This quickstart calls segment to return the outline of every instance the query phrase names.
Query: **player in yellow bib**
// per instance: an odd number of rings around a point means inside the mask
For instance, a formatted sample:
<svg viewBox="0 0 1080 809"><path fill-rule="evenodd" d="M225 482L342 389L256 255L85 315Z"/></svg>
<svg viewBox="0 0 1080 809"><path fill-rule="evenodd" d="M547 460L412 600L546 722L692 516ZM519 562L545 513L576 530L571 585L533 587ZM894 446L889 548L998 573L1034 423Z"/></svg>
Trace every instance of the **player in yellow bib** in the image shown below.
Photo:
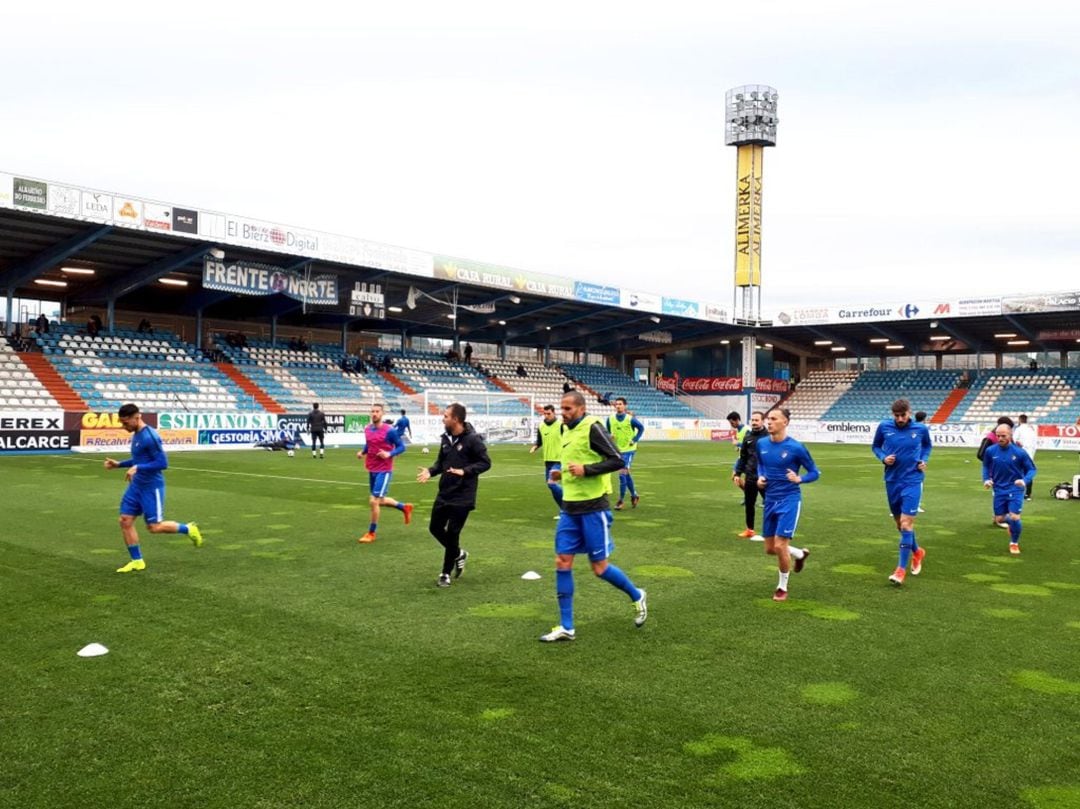
<svg viewBox="0 0 1080 809"><path fill-rule="evenodd" d="M585 401L580 392L572 391L562 396L561 407L563 421L561 469L551 472L553 478L563 483L563 504L555 539L556 565L556 587L561 623L539 638L544 642L573 641L576 636L574 624L574 582L572 570L575 554L587 554L594 574L625 593L633 604L635 611L634 625L641 627L647 620L646 592L636 587L623 571L608 561L613 548L610 531L613 520L608 501L608 475L622 467L623 460L599 419L587 416Z"/></svg>
<svg viewBox="0 0 1080 809"><path fill-rule="evenodd" d="M624 462L624 468L620 471L619 486L619 497L614 510L623 510L626 493L630 493L631 507L636 508L640 500L631 473L631 468L638 444L644 432L644 425L631 414L627 412L627 400L619 396L615 401L616 412L608 417L606 427L621 455Z"/></svg>
<svg viewBox="0 0 1080 809"><path fill-rule="evenodd" d="M538 427L534 443L530 450L530 454L541 451L545 466L545 480L557 505L562 508L563 491L561 485L551 479L551 471L556 470L561 470L561 443L563 424L556 414L554 406L546 404L543 408L543 421Z"/></svg>

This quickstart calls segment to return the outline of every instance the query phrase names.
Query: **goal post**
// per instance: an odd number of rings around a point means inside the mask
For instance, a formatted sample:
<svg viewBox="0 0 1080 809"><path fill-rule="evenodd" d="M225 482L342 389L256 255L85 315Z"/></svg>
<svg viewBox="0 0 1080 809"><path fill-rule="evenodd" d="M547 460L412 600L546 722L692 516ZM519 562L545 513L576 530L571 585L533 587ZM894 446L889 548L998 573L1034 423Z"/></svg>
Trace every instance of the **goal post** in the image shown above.
<svg viewBox="0 0 1080 809"><path fill-rule="evenodd" d="M467 419L488 443L531 442L534 438L539 418L533 394L518 392L426 389L418 394L419 404L424 415L437 421L438 431L442 430L441 415L450 404L459 403L466 407Z"/></svg>

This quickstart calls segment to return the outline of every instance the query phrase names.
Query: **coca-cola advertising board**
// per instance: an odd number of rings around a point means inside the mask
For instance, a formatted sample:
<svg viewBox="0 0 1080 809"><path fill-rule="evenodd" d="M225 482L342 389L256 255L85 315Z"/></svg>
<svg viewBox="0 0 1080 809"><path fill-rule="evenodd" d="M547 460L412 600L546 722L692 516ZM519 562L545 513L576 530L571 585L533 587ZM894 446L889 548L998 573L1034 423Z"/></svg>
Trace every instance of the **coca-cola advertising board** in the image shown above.
<svg viewBox="0 0 1080 809"><path fill-rule="evenodd" d="M681 381L681 391L686 394L713 394L729 392L741 392L743 388L742 379L735 377L684 377Z"/></svg>
<svg viewBox="0 0 1080 809"><path fill-rule="evenodd" d="M756 379L756 391L764 393L783 393L787 392L789 383L786 380L778 379L759 378Z"/></svg>

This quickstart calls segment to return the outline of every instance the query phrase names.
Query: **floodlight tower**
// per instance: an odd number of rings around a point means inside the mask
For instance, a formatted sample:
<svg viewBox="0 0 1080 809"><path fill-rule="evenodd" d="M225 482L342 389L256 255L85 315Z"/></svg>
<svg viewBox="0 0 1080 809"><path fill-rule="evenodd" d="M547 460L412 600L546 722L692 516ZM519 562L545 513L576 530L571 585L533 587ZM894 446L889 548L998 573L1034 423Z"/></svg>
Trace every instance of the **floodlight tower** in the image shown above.
<svg viewBox="0 0 1080 809"><path fill-rule="evenodd" d="M778 93L774 88L763 85L746 85L728 90L726 94L725 144L737 146L735 285L733 311L745 324L761 321L761 219L763 156L765 146L775 146L776 138ZM741 307L738 301L741 289Z"/></svg>

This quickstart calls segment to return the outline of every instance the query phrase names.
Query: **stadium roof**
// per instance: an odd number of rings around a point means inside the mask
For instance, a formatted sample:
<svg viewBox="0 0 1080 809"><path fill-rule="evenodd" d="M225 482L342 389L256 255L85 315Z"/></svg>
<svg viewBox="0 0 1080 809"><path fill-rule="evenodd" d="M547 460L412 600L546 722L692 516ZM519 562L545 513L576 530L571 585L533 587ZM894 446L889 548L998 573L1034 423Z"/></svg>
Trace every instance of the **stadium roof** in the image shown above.
<svg viewBox="0 0 1080 809"><path fill-rule="evenodd" d="M535 345L610 353L646 351L671 337L672 342L734 334L738 329L728 324L644 311L630 311L603 304L539 295L526 289L507 291L430 277L424 277L282 253L105 224L74 220L35 212L0 208L0 288L20 298L64 299L69 306L103 306L113 298L118 308L157 313L192 315L233 320L269 320L276 316L279 325L386 332L452 339L456 323L461 339L483 342ZM352 316L345 306L306 305L285 295L251 296L203 288L202 283L205 256L223 248L229 262L247 262L314 274L330 273L336 277L344 300L355 282L381 285L387 309L385 319ZM187 281L187 287L166 286L157 282L163 277ZM60 271L71 267L94 270L94 275L74 275ZM38 283L42 280L66 283L63 288Z"/></svg>
<svg viewBox="0 0 1080 809"><path fill-rule="evenodd" d="M874 306L796 308L762 324L732 324L725 307L701 301L688 301L460 259L214 212L0 174L0 289L14 297L64 300L69 307L114 305L129 310L276 323L286 326L394 333L485 342L640 355L741 337L751 332L788 355L829 357L924 353L1076 350L1080 342L1080 291L918 302L885 300ZM322 276L332 279L334 304L316 304L273 292L269 283L258 294L239 294L227 282L216 286L209 269L214 261L223 269L251 266L265 270L264 279L285 277L306 285ZM350 310L349 297L354 285L368 285L358 293L380 304ZM93 270L93 276L63 273L72 267ZM165 277L188 283L181 287L157 283Z"/></svg>

